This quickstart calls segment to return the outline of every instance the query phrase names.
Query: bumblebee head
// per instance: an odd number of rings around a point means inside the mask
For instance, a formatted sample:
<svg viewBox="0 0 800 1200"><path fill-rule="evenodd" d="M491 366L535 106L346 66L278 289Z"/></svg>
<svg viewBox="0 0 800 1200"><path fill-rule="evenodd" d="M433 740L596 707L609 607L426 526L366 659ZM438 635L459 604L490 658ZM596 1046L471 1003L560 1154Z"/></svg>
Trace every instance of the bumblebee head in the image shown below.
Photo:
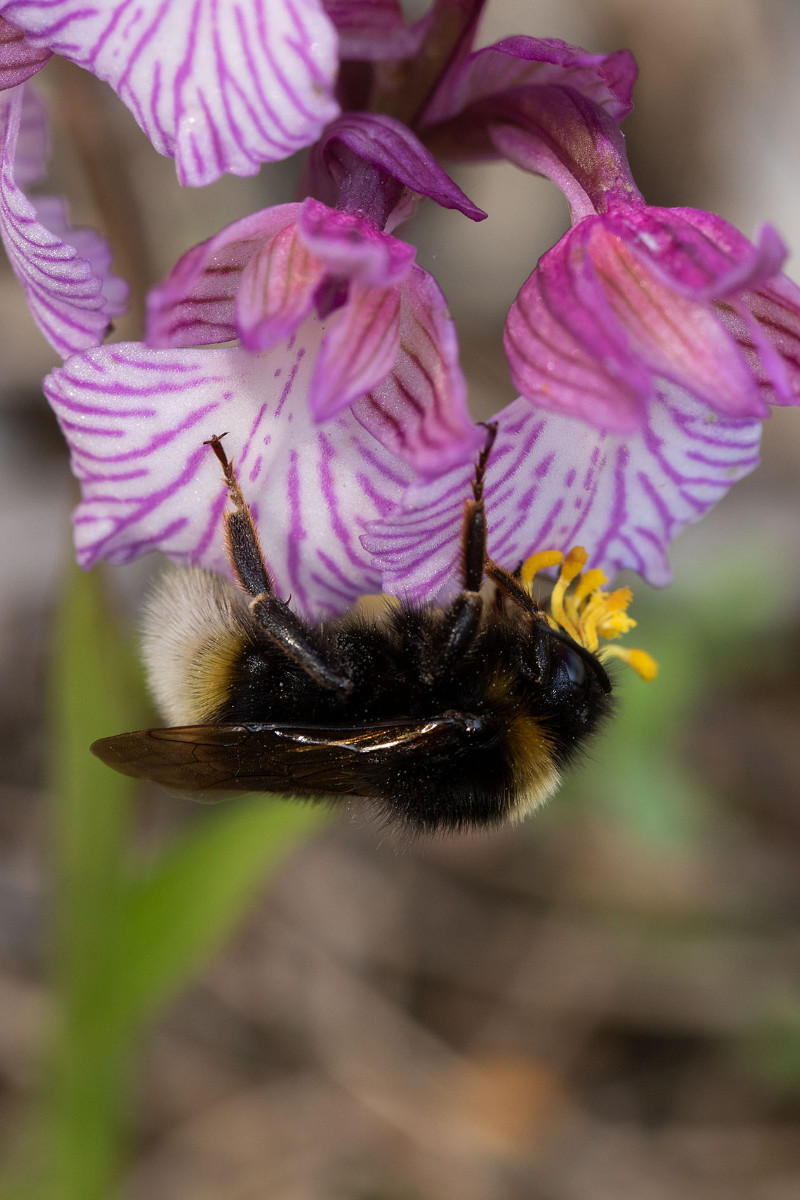
<svg viewBox="0 0 800 1200"><path fill-rule="evenodd" d="M577 724L588 724L593 710L609 696L612 690L611 680L599 658L562 631L546 626L539 640L539 660L540 684L553 705L573 711Z"/></svg>

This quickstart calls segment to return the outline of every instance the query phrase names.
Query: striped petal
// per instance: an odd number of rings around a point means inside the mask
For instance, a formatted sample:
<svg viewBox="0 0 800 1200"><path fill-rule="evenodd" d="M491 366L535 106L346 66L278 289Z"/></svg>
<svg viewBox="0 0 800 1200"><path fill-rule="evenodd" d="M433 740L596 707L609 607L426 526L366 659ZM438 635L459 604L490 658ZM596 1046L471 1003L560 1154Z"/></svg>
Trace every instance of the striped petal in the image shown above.
<svg viewBox="0 0 800 1200"><path fill-rule="evenodd" d="M466 401L466 385L459 365L457 337L445 300L433 277L415 264L402 286L399 350L393 367L383 382L353 404L354 416L381 444L427 477L439 475L458 463L472 460L486 437L469 416Z"/></svg>
<svg viewBox="0 0 800 1200"><path fill-rule="evenodd" d="M0 233L13 268L24 289L31 312L45 337L62 357L99 344L107 333L111 317L124 311L127 289L124 283L109 273L110 253L99 235L70 228L64 203L58 198L39 198L35 208L15 181L15 158L20 125L26 127L28 153L23 161L24 173L29 179L38 174L36 143L41 151L46 139L35 130L43 115L38 101L23 85L0 94L0 153L3 159L0 174Z"/></svg>
<svg viewBox="0 0 800 1200"><path fill-rule="evenodd" d="M588 217L545 254L518 294L508 314L504 336L504 345L514 385L533 405L592 423L598 428L624 432L636 429L642 421L643 405L651 391L652 372L637 357L629 353L629 342L610 308L604 290L583 250Z"/></svg>
<svg viewBox="0 0 800 1200"><path fill-rule="evenodd" d="M781 272L787 251L778 233L769 225L760 228L752 242L735 228L717 216L694 209L647 209L638 220L648 220L647 234L655 231L662 254L654 262L654 267L669 277L675 287L693 288L713 302L716 318L738 346L764 403L797 405L800 400L800 288Z"/></svg>
<svg viewBox="0 0 800 1200"><path fill-rule="evenodd" d="M265 242L243 270L236 298L236 326L243 345L249 350L269 349L289 337L312 310L316 288L322 282L325 272L324 265L307 248L298 235L297 228L293 223Z"/></svg>
<svg viewBox="0 0 800 1200"><path fill-rule="evenodd" d="M45 48L32 45L20 29L4 18L0 16L0 91L22 83L41 69L51 56L51 52Z"/></svg>
<svg viewBox="0 0 800 1200"><path fill-rule="evenodd" d="M48 377L44 387L71 448L73 469L81 484L82 500L74 515L77 557L85 568L103 557L120 564L157 548L181 565L198 565L230 574L222 539L222 514L227 503L218 465L204 440L227 431L225 445L261 531L263 547L279 593L308 614L319 616L346 609L360 594L380 589L380 577L358 540L368 523L392 510L411 474L368 435L348 412L317 428L305 399L317 346L298 337L290 348L254 355L237 347L156 351L135 343L108 346L74 357Z"/></svg>
<svg viewBox="0 0 800 1200"><path fill-rule="evenodd" d="M640 251L651 256L653 270L677 289L699 300L720 300L734 296L744 288L755 288L775 277L785 263L788 251L778 232L769 225L762 226L752 241L725 220L710 213L690 208L662 208L644 205L631 205L612 213L605 219L618 234L634 243Z"/></svg>
<svg viewBox="0 0 800 1200"><path fill-rule="evenodd" d="M668 378L722 415L734 419L767 416L768 409L752 364L740 343L751 335L733 327L746 284L760 286L775 275L782 249L770 230L755 247L739 234L747 254L729 253L722 238L716 243L686 223L682 216L637 205L610 214L584 218L545 254L520 291L508 315L504 341L513 380L525 397L543 408L580 417L604 431L633 431L644 419L644 405L658 377ZM775 376L768 353L759 357L765 374ZM800 330L800 305L794 311L794 327ZM778 343L764 323L764 340Z"/></svg>
<svg viewBox="0 0 800 1200"><path fill-rule="evenodd" d="M571 89L606 110L617 123L632 109L631 94L638 70L630 51L621 50L609 55L595 55L556 39L537 39L516 35L474 52L455 67L438 88L424 118L425 126L452 118L469 106L478 106L479 117L481 102L491 102L498 93L514 91L528 87L552 86Z"/></svg>
<svg viewBox="0 0 800 1200"><path fill-rule="evenodd" d="M718 316L737 343L746 360L766 404L781 405L797 405L800 398L800 288L785 275L780 274L758 288L744 290L732 305L717 305Z"/></svg>
<svg viewBox="0 0 800 1200"><path fill-rule="evenodd" d="M297 220L301 208L300 204L286 204L259 211L231 224L211 238L193 247L181 257L164 282L151 290L148 299L147 322L147 343L154 347L184 347L229 341L239 337L236 313L236 299L244 270L263 245Z"/></svg>
<svg viewBox="0 0 800 1200"><path fill-rule="evenodd" d="M587 242L587 252L610 309L627 339L632 357L636 356L654 373L671 379L725 416L739 418L768 416L768 412L745 360L709 303L694 297L659 270L620 235L606 230L600 222L593 222Z"/></svg>
<svg viewBox="0 0 800 1200"><path fill-rule="evenodd" d="M336 69L336 31L317 0L71 0L5 0L2 14L23 29L32 45L56 52L108 82L125 102L158 152L175 157L180 183L198 186L212 182L226 171L238 175L255 175L263 162L279 161L312 143L339 110L332 93Z"/></svg>
<svg viewBox="0 0 800 1200"><path fill-rule="evenodd" d="M324 339L314 371L309 398L310 408L317 421L326 420L349 406L383 381L396 363L400 341L401 292L398 288L367 288L355 283L350 286L347 303L338 311L332 327Z"/></svg>
<svg viewBox="0 0 800 1200"><path fill-rule="evenodd" d="M489 554L511 571L533 552L548 549L566 550L576 543L587 547L590 564L612 574L629 567L657 586L669 583L668 545L682 528L700 519L730 488L757 465L761 425L758 420L732 421L717 416L675 387L662 385L649 403L643 428L629 437L599 433L580 421L539 411L520 398L497 415L498 431L485 480ZM457 587L463 505L470 492L472 470L467 463L435 482L411 484L397 512L373 524L362 542L383 571L384 590L422 601L453 592Z"/></svg>
<svg viewBox="0 0 800 1200"><path fill-rule="evenodd" d="M324 9L336 26L340 42L340 55L343 60L384 61L408 57L418 51L421 40L421 32L415 27L406 26L401 5L395 0L323 0Z"/></svg>

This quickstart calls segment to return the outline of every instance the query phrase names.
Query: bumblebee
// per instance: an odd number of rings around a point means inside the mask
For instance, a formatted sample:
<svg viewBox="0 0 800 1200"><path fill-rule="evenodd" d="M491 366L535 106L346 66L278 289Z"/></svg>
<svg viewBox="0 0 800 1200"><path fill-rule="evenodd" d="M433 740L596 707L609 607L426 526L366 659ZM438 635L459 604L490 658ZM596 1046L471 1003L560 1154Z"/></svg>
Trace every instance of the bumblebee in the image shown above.
<svg viewBox="0 0 800 1200"><path fill-rule="evenodd" d="M556 792L562 773L612 710L612 684L601 660L616 653L645 674L653 672L643 651L598 650L598 635L613 636L634 624L625 614L630 592L603 593L601 572L590 571L572 588L587 558L578 547L566 556L547 611L532 595L532 575L564 558L557 552L536 555L513 575L487 557L484 476L496 429L488 425L487 443L477 462L470 499L465 501L461 554L462 589L447 606L387 601L379 615L368 616L360 606L320 623L307 622L276 595L252 516L219 435L208 442L220 463L232 505L224 517L227 548L238 586L201 569L175 570L166 576L145 613L144 654L152 694L170 725L97 740L90 748L101 760L122 773L213 798L255 790L317 800L363 797L382 819L417 832L461 831L520 819ZM484 595L487 578L494 586L493 595Z"/></svg>

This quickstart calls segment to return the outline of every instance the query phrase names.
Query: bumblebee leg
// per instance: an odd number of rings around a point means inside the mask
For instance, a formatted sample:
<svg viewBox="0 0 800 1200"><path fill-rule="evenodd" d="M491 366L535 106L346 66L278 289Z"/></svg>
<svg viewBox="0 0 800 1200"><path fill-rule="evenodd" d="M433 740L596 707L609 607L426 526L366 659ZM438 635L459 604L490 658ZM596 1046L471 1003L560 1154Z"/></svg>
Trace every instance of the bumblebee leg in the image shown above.
<svg viewBox="0 0 800 1200"><path fill-rule="evenodd" d="M484 447L477 461L472 487L473 497L465 502L462 535L461 568L463 590L453 601L445 613L442 627L437 632L437 642L424 675L432 683L447 674L451 666L469 649L479 629L483 610L483 599L480 592L485 570L487 528L483 492L485 472L498 427L492 422L486 426L488 436Z"/></svg>
<svg viewBox="0 0 800 1200"><path fill-rule="evenodd" d="M466 653L472 644L479 628L483 609L483 598L479 593L464 591L456 597L445 612L442 625L435 632L435 645L431 646L423 664L423 677L428 684L432 684L447 675L453 664Z"/></svg>
<svg viewBox="0 0 800 1200"><path fill-rule="evenodd" d="M484 576L486 552L487 529L484 502L484 484L485 472L497 432L497 424L491 423L486 426L487 432L487 440L476 464L475 474L472 484L473 499L465 502L464 519L462 529L462 580L464 592L471 593L479 592Z"/></svg>
<svg viewBox="0 0 800 1200"><path fill-rule="evenodd" d="M223 475L234 510L225 513L224 517L226 541L229 556L240 585L253 597L274 593L274 587L265 562L257 530L249 508L243 496L233 467L222 446L222 436L215 435L203 444L210 445L222 467Z"/></svg>
<svg viewBox="0 0 800 1200"><path fill-rule="evenodd" d="M252 597L250 609L267 635L321 687L344 694L352 690L352 681L330 666L311 643L305 624L275 593L273 582L266 564L254 520L240 488L233 466L222 447L221 436L214 436L204 444L210 445L221 465L233 509L225 514L226 543L234 571L241 586Z"/></svg>
<svg viewBox="0 0 800 1200"><path fill-rule="evenodd" d="M543 611L531 595L523 588L516 575L507 571L492 560L487 558L485 566L485 573L495 584L500 593L532 615L541 617Z"/></svg>

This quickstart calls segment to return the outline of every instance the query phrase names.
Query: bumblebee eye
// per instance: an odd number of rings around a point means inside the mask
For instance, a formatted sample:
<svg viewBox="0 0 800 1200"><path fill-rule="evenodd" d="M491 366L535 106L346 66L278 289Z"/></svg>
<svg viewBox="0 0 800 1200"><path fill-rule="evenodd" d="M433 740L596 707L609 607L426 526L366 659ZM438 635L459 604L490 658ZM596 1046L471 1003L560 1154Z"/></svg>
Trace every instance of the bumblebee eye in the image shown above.
<svg viewBox="0 0 800 1200"><path fill-rule="evenodd" d="M560 643L555 649L554 655L556 672L561 675L564 681L576 692L582 691L586 685L587 673L585 661L573 648L564 643Z"/></svg>

